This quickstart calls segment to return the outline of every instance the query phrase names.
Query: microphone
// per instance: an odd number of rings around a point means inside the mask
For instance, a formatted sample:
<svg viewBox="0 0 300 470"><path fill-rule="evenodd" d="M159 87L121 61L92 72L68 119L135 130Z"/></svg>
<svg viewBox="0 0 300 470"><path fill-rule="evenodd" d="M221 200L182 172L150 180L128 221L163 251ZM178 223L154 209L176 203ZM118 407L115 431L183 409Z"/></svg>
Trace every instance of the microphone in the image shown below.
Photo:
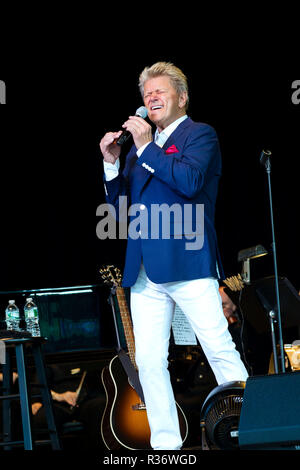
<svg viewBox="0 0 300 470"><path fill-rule="evenodd" d="M130 131L124 130L118 139L113 142L114 143L121 146L122 145L126 142L131 135ZM144 106L142 106L138 108L135 113L135 116L138 116L144 119L147 117L148 112L146 107Z"/></svg>
<svg viewBox="0 0 300 470"><path fill-rule="evenodd" d="M265 165L268 160L269 156L270 158L272 154L271 151L267 150L263 150L261 153L260 158L260 163L263 165Z"/></svg>

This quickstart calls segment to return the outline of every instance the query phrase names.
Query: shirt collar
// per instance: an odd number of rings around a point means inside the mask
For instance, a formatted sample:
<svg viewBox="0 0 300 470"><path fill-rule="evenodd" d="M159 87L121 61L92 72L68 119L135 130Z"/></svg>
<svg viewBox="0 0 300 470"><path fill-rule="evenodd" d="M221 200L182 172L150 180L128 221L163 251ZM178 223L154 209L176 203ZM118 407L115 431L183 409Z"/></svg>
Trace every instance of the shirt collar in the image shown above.
<svg viewBox="0 0 300 470"><path fill-rule="evenodd" d="M189 116L185 115L183 116L182 116L176 120L159 133L157 128L155 134L155 140L159 134L161 138L165 138L165 142L174 131L180 123L184 121Z"/></svg>

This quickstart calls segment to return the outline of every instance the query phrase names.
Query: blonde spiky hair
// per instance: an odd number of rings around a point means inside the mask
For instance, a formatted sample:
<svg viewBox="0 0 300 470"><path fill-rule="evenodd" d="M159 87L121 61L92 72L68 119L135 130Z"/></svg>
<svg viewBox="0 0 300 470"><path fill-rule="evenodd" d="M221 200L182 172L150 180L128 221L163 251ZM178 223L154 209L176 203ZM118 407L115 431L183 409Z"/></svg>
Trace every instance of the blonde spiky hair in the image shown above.
<svg viewBox="0 0 300 470"><path fill-rule="evenodd" d="M168 76L170 80L172 85L179 95L183 92L187 93L187 99L185 107L187 109L189 100L187 78L182 71L171 62L158 62L150 66L144 68L139 77L139 87L142 97L144 96L144 85L146 81L152 78L160 76Z"/></svg>

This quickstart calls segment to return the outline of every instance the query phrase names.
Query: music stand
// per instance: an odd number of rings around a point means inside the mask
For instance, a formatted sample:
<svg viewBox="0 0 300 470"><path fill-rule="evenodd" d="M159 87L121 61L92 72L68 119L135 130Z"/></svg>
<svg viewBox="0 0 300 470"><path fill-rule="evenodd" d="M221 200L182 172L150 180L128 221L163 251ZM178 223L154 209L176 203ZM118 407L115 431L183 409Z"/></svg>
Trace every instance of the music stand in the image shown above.
<svg viewBox="0 0 300 470"><path fill-rule="evenodd" d="M238 308L238 316L241 322L240 327L240 337L242 345L244 362L250 368L251 374L258 375L267 373L269 366L269 358L272 351L269 322L261 303L258 298L252 280L250 284L245 284L241 290L233 291L229 287L225 287L224 291Z"/></svg>
<svg viewBox="0 0 300 470"><path fill-rule="evenodd" d="M249 285L245 285L241 291L232 291L226 286L224 290L230 298L239 308L241 312L258 335L269 334L271 325L272 340L273 352L276 351L274 355L274 364L278 370L278 365L276 343L276 324L277 320L276 316L277 312L275 277L272 276L253 281ZM282 325L285 328L293 327L297 326L300 330L300 297L295 289L288 279L284 277L279 277L279 286L280 296L283 314ZM270 317L270 312L274 312L275 316ZM275 328L273 333L272 328Z"/></svg>

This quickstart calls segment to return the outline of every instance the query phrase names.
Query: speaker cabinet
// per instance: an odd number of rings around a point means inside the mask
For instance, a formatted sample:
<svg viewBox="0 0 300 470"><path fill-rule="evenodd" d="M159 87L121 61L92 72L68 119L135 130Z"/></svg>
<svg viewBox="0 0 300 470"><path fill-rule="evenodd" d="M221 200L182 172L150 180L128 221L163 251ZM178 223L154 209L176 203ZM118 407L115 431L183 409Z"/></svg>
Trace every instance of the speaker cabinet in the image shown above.
<svg viewBox="0 0 300 470"><path fill-rule="evenodd" d="M238 430L239 438L239 445L241 449L276 450L300 450L300 371L298 372L286 373L264 376L259 376L249 377L246 383Z"/></svg>

